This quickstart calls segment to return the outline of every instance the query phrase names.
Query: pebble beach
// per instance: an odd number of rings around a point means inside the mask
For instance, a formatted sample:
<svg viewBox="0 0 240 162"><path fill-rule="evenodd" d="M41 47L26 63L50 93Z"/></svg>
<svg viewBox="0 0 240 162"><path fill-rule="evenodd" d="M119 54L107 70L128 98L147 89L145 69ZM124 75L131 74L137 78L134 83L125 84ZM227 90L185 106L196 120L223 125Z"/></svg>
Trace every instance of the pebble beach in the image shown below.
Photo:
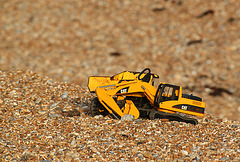
<svg viewBox="0 0 240 162"><path fill-rule="evenodd" d="M237 0L187 1L179 0L149 0L97 1L61 0L51 1L1 0L0 6L0 161L41 161L45 162L58 161L232 161L236 162L240 161L240 38L240 4ZM205 117L196 117L199 123L195 125L163 119L159 120L139 119L113 119L109 116L90 116L89 111L89 106L92 99L97 96L90 93L87 86L89 76L110 76L127 70L140 72L148 66L152 72L160 76L160 81L172 84L181 85L184 92L202 97L206 104Z"/></svg>

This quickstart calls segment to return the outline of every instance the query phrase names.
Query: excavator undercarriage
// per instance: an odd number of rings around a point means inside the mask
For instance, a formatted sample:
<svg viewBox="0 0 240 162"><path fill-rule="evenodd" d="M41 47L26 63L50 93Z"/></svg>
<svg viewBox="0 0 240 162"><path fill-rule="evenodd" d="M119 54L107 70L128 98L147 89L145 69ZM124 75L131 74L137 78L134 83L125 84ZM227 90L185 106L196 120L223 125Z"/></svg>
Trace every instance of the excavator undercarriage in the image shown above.
<svg viewBox="0 0 240 162"><path fill-rule="evenodd" d="M111 114L113 118L119 119L126 114L130 114L136 118L161 119L169 119L169 121L176 121L190 123L195 125L198 124L198 120L187 116L204 116L205 104L200 97L195 96L186 94L182 94L182 87L174 85L164 83L160 83L157 88L154 85L154 79L159 78L159 76L155 74L152 74L150 69L146 68L141 72L136 72L126 71L118 74L111 77L89 77L88 87L91 92L96 93L97 97L93 99L90 105L90 111L92 116L99 115L106 115Z"/></svg>

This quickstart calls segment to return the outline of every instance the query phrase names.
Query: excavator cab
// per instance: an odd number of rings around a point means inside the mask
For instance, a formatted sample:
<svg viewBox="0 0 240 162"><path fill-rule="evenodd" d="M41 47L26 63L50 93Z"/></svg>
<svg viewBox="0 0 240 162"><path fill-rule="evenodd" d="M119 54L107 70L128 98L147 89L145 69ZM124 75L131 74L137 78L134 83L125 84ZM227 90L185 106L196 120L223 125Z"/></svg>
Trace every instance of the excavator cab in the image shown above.
<svg viewBox="0 0 240 162"><path fill-rule="evenodd" d="M191 115L199 116L203 116L204 114L205 104L200 97L192 95L184 94L182 94L182 90L181 86L172 85L170 84L160 83L156 92L156 94L154 100L154 107L156 107L159 111L166 110L171 113L179 112Z"/></svg>
<svg viewBox="0 0 240 162"><path fill-rule="evenodd" d="M161 102L169 101L174 100L178 100L179 96L180 86L173 85L169 84L165 84L161 83L158 87L155 97L154 102L154 106L158 107Z"/></svg>

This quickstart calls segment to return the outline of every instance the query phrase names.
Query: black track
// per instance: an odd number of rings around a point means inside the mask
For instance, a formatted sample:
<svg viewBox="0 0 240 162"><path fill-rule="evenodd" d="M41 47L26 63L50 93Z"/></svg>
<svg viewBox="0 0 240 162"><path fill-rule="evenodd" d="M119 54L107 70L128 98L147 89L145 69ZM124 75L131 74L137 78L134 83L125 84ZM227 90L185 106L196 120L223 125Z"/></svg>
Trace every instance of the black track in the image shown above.
<svg viewBox="0 0 240 162"><path fill-rule="evenodd" d="M143 118L148 118L152 120L157 119L169 119L169 121L175 121L189 123L195 125L199 124L198 123L198 120L193 118L186 117L179 114L168 113L155 110L150 104L146 104L142 107L144 108L138 108L138 109L140 112L140 117Z"/></svg>
<svg viewBox="0 0 240 162"><path fill-rule="evenodd" d="M186 117L179 114L168 113L164 112L158 111L147 102L146 103L146 99L137 99L131 98L131 99L134 103L138 109L140 113L140 118L147 118L152 120L157 119L169 119L169 121L175 121L189 123L195 125L199 124L198 123L197 119ZM90 112L92 116L101 115L105 116L109 113L99 101L97 97L93 99L90 105ZM118 107L122 107L125 105L125 101L120 102L119 100L117 103L120 106ZM112 114L114 118L119 119L116 114L115 112L114 114ZM130 99L130 98L131 97L127 98ZM103 110L105 111L102 111Z"/></svg>
<svg viewBox="0 0 240 162"><path fill-rule="evenodd" d="M105 116L109 113L108 112L104 107L99 101L97 97L96 97L91 101L90 108L90 112L91 116L101 115Z"/></svg>

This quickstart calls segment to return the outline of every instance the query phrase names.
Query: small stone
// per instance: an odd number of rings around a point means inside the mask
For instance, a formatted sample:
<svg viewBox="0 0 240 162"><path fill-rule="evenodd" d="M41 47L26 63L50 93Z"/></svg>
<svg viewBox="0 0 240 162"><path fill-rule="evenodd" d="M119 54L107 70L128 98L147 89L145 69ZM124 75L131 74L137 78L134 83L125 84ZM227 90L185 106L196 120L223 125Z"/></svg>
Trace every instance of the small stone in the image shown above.
<svg viewBox="0 0 240 162"><path fill-rule="evenodd" d="M200 157L198 156L196 156L191 160L200 161Z"/></svg>
<svg viewBox="0 0 240 162"><path fill-rule="evenodd" d="M93 117L96 119L99 119L104 117L101 115L97 115Z"/></svg>
<svg viewBox="0 0 240 162"><path fill-rule="evenodd" d="M76 142L75 139L73 139L70 144L73 146L75 146Z"/></svg>
<svg viewBox="0 0 240 162"><path fill-rule="evenodd" d="M211 93L212 90L210 88L206 88L203 90L207 93Z"/></svg>
<svg viewBox="0 0 240 162"><path fill-rule="evenodd" d="M138 123L142 123L143 121L142 120L138 118L138 120L137 118L134 122Z"/></svg>
<svg viewBox="0 0 240 162"><path fill-rule="evenodd" d="M219 160L224 161L228 161L229 159L229 158L225 156L226 157L224 157Z"/></svg>
<svg viewBox="0 0 240 162"><path fill-rule="evenodd" d="M50 106L50 109L56 108L58 104L59 103L55 102Z"/></svg>
<svg viewBox="0 0 240 162"><path fill-rule="evenodd" d="M224 120L222 119L217 119L217 123L221 124L220 123Z"/></svg>
<svg viewBox="0 0 240 162"><path fill-rule="evenodd" d="M132 121L136 118L134 116L130 114L128 114L124 115L121 119L121 120L126 121Z"/></svg>
<svg viewBox="0 0 240 162"><path fill-rule="evenodd" d="M110 123L109 124L114 122L111 120L106 120L106 123Z"/></svg>
<svg viewBox="0 0 240 162"><path fill-rule="evenodd" d="M92 152L97 153L98 151L95 147L91 147Z"/></svg>
<svg viewBox="0 0 240 162"><path fill-rule="evenodd" d="M232 125L233 128L238 128L240 126L238 125Z"/></svg>
<svg viewBox="0 0 240 162"><path fill-rule="evenodd" d="M40 110L37 112L41 115L43 115L47 113L47 111L43 111Z"/></svg>
<svg viewBox="0 0 240 162"><path fill-rule="evenodd" d="M49 114L49 117L58 118L61 116L58 114Z"/></svg>
<svg viewBox="0 0 240 162"><path fill-rule="evenodd" d="M145 157L148 159L151 159L152 157L153 156L149 153L145 153L144 156Z"/></svg>
<svg viewBox="0 0 240 162"><path fill-rule="evenodd" d="M138 156L141 160L143 158L143 154L139 153Z"/></svg>
<svg viewBox="0 0 240 162"><path fill-rule="evenodd" d="M143 144L141 141L136 144L138 145Z"/></svg>
<svg viewBox="0 0 240 162"><path fill-rule="evenodd" d="M53 83L53 81L51 80L47 80L47 82L45 82L49 85L52 85Z"/></svg>
<svg viewBox="0 0 240 162"><path fill-rule="evenodd" d="M36 105L40 105L42 103L42 99L41 98L37 98L35 102Z"/></svg>
<svg viewBox="0 0 240 162"><path fill-rule="evenodd" d="M235 158L234 157L233 162L239 162L240 160L240 158Z"/></svg>
<svg viewBox="0 0 240 162"><path fill-rule="evenodd" d="M63 93L60 98L65 99L66 99L70 96L68 96L68 92L63 92Z"/></svg>
<svg viewBox="0 0 240 162"><path fill-rule="evenodd" d="M71 134L75 136L79 136L80 134L76 132L72 132Z"/></svg>
<svg viewBox="0 0 240 162"><path fill-rule="evenodd" d="M63 111L62 114L64 116L71 117L76 116L80 116L81 115L80 111L79 111L75 109L73 110L67 111Z"/></svg>
<svg viewBox="0 0 240 162"><path fill-rule="evenodd" d="M15 121L15 118L14 117L10 117L11 122L12 121Z"/></svg>
<svg viewBox="0 0 240 162"><path fill-rule="evenodd" d="M210 121L206 118L204 118L203 120L204 122L208 122Z"/></svg>
<svg viewBox="0 0 240 162"><path fill-rule="evenodd" d="M185 150L183 150L181 151L183 155L187 156L188 154L189 153Z"/></svg>
<svg viewBox="0 0 240 162"><path fill-rule="evenodd" d="M51 160L47 160L43 159L43 160L40 161L42 162L51 162Z"/></svg>
<svg viewBox="0 0 240 162"><path fill-rule="evenodd" d="M62 113L63 111L64 110L60 107L58 107L54 109L56 113Z"/></svg>
<svg viewBox="0 0 240 162"><path fill-rule="evenodd" d="M169 122L169 119L160 119L161 122Z"/></svg>
<svg viewBox="0 0 240 162"><path fill-rule="evenodd" d="M224 123L227 123L228 121L227 117L226 119L225 117L223 120Z"/></svg>
<svg viewBox="0 0 240 162"><path fill-rule="evenodd" d="M78 108L85 109L89 109L89 107L87 106L83 106Z"/></svg>
<svg viewBox="0 0 240 162"><path fill-rule="evenodd" d="M10 97L12 97L16 94L16 90L12 90L9 94Z"/></svg>

